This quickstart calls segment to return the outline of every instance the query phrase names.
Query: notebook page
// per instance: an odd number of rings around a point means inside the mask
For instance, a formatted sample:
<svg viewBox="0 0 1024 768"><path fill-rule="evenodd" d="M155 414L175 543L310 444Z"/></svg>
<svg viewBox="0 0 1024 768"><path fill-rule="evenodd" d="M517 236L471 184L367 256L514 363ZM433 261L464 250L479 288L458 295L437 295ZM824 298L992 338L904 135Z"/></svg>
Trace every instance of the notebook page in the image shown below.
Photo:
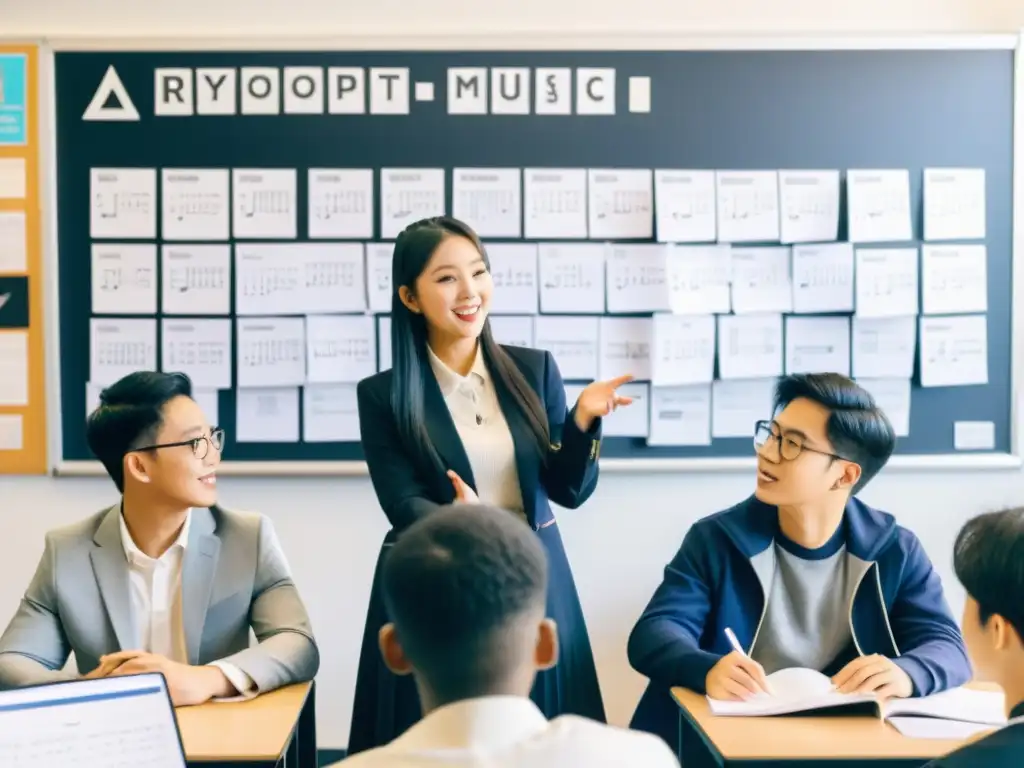
<svg viewBox="0 0 1024 768"><path fill-rule="evenodd" d="M766 677L773 693L756 695L745 701L725 701L708 698L709 708L713 714L721 716L768 716L835 707L873 701L872 696L841 694L835 691L830 678L814 670L803 668L791 668L778 671Z"/></svg>
<svg viewBox="0 0 1024 768"><path fill-rule="evenodd" d="M933 717L895 716L888 720L901 734L910 738L956 740L966 740L992 729L992 725L981 724L941 719Z"/></svg>
<svg viewBox="0 0 1024 768"><path fill-rule="evenodd" d="M893 715L907 715L992 725L1002 725L1006 723L1004 694L997 691L985 691L960 687L926 697L906 699L893 699L885 704L885 713L887 718Z"/></svg>

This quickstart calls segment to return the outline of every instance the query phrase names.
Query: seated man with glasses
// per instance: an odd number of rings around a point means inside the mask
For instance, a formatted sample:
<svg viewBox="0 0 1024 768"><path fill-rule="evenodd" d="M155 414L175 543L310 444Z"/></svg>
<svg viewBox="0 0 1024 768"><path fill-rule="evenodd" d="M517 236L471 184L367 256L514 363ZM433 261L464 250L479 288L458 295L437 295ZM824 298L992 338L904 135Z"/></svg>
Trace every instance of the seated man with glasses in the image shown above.
<svg viewBox="0 0 1024 768"><path fill-rule="evenodd" d="M42 558L15 615L0 639L0 688L11 688L79 677L94 678L154 671L163 672L175 705L197 704L215 698L253 695L315 677L320 659L308 617L270 521L262 515L229 511L217 506L216 476L224 431L211 427L192 396L190 380L183 375L136 371L103 391L87 426L87 441L123 496L117 504L82 521L47 533ZM71 651L75 656L77 672L64 670ZM259 644L250 646L250 627Z"/></svg>
<svg viewBox="0 0 1024 768"><path fill-rule="evenodd" d="M869 393L844 375L827 373L785 376L777 383L772 420L755 424L757 471L754 494L733 507L697 521L690 529L628 641L628 655L632 666L650 680L630 727L659 734L673 745L678 737L678 709L670 697L670 687L682 686L718 699L742 699L773 691L765 676L788 667L810 667L830 676L839 692L871 692L882 698L929 695L967 682L971 672L962 636L945 600L940 580L915 534L897 524L893 516L872 508L854 497L885 465L896 446L893 427Z"/></svg>

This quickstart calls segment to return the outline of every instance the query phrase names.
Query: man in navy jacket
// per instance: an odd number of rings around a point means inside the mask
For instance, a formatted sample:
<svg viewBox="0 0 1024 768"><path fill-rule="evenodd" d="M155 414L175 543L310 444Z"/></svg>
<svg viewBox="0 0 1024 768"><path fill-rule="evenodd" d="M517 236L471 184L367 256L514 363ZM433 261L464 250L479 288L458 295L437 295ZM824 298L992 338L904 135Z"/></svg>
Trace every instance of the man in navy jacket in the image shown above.
<svg viewBox="0 0 1024 768"><path fill-rule="evenodd" d="M760 422L754 427L758 469L755 494L734 507L702 519L692 526L630 637L627 649L631 665L650 680L630 727L658 734L673 746L678 738L678 708L670 697L670 687L682 686L718 699L744 699L772 689L766 676L788 667L810 667L829 675L841 692L872 692L881 698L929 695L965 683L972 674L962 637L945 600L940 580L916 536L896 523L893 517L852 498L886 464L896 444L892 426L867 392L845 376L830 373L786 376L777 383L773 420ZM734 650L725 630L731 629L744 652Z"/></svg>

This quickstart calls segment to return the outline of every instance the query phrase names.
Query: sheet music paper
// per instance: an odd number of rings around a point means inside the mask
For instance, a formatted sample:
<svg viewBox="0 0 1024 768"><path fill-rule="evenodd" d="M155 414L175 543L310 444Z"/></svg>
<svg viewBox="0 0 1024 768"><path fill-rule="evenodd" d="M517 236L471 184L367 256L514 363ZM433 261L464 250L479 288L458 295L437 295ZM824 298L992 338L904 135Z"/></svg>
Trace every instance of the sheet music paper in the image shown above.
<svg viewBox="0 0 1024 768"><path fill-rule="evenodd" d="M136 371L157 369L156 343L157 339L157 324L155 319L90 318L90 381L100 386L109 386L125 376Z"/></svg>
<svg viewBox="0 0 1024 768"><path fill-rule="evenodd" d="M493 336L499 344L524 347L534 347L534 316L515 316L509 315L499 316L491 315L489 321Z"/></svg>
<svg viewBox="0 0 1024 768"><path fill-rule="evenodd" d="M376 329L373 315L315 315L306 318L307 369L306 380L311 383L356 383L376 372Z"/></svg>
<svg viewBox="0 0 1024 768"><path fill-rule="evenodd" d="M294 239L297 235L297 182L295 169L232 169L232 214L233 236L238 239Z"/></svg>
<svg viewBox="0 0 1024 768"><path fill-rule="evenodd" d="M735 379L733 380L714 380L712 387L712 423L711 432L713 438L752 438L756 421L771 418L775 383L775 379Z"/></svg>
<svg viewBox="0 0 1024 768"><path fill-rule="evenodd" d="M524 172L524 229L526 239L585 239L588 233L587 202L587 169L526 168Z"/></svg>
<svg viewBox="0 0 1024 768"><path fill-rule="evenodd" d="M94 239L156 239L156 188L157 182L156 169L90 168L90 237Z"/></svg>
<svg viewBox="0 0 1024 768"><path fill-rule="evenodd" d="M539 304L539 266L538 245L531 243L495 243L486 245L494 289L491 297L490 314L537 314Z"/></svg>
<svg viewBox="0 0 1024 768"><path fill-rule="evenodd" d="M445 214L445 170L436 168L383 168L381 172L381 238L394 239L410 224L422 219Z"/></svg>
<svg viewBox="0 0 1024 768"><path fill-rule="evenodd" d="M669 309L667 278L667 246L650 244L624 244L612 243L607 246L607 268L606 275L607 313L637 313L665 311Z"/></svg>
<svg viewBox="0 0 1024 768"><path fill-rule="evenodd" d="M0 212L0 274L21 274L27 272L27 231L26 216L23 211Z"/></svg>
<svg viewBox="0 0 1024 768"><path fill-rule="evenodd" d="M10 406L23 407L29 405L29 366L28 333L24 331L12 331L2 330L0 334L0 406Z"/></svg>
<svg viewBox="0 0 1024 768"><path fill-rule="evenodd" d="M583 317L540 315L535 318L535 347L551 352L558 366L563 380L582 380L589 381L597 379L600 353L600 329L598 317Z"/></svg>
<svg viewBox="0 0 1024 768"><path fill-rule="evenodd" d="M606 437L647 438L649 434L649 425L650 409L649 394L650 386L644 382L630 382L619 387L618 392L621 396L633 398L629 407L617 409L607 416L602 418L602 434ZM570 401L567 397L567 403L570 408L574 405L578 397L578 392Z"/></svg>
<svg viewBox="0 0 1024 768"><path fill-rule="evenodd" d="M814 313L851 312L855 310L854 289L854 254L852 244L838 243L793 246L792 255L793 311L802 314Z"/></svg>
<svg viewBox="0 0 1024 768"><path fill-rule="evenodd" d="M280 315L361 312L366 310L365 260L362 243L241 244L236 245L236 262L235 301L237 315Z"/></svg>
<svg viewBox="0 0 1024 768"><path fill-rule="evenodd" d="M714 377L716 342L716 320L714 315L696 316L685 316L662 314L655 314L652 319L653 329L653 342L651 356L651 382L653 386L667 386L711 382Z"/></svg>
<svg viewBox="0 0 1024 768"><path fill-rule="evenodd" d="M161 170L162 239L169 241L224 241L230 238L230 221L229 172L225 169L165 169Z"/></svg>
<svg viewBox="0 0 1024 768"><path fill-rule="evenodd" d="M651 387L651 402L650 431L647 444L653 446L709 445L711 441L711 384L699 384L687 386L667 387Z"/></svg>
<svg viewBox="0 0 1024 768"><path fill-rule="evenodd" d="M836 240L838 233L840 196L839 170L779 170L779 182L781 213L780 238L782 243L823 242Z"/></svg>
<svg viewBox="0 0 1024 768"><path fill-rule="evenodd" d="M15 157L8 158L0 157L0 200L7 199L24 199L26 195L26 164L24 159Z"/></svg>
<svg viewBox="0 0 1024 768"><path fill-rule="evenodd" d="M308 230L310 239L371 239L374 234L374 173L372 169L318 169L308 170Z"/></svg>
<svg viewBox="0 0 1024 768"><path fill-rule="evenodd" d="M366 258L368 307L371 312L378 313L389 313L392 309L393 294L392 287L392 266L394 247L394 243L389 242L381 243L365 243Z"/></svg>
<svg viewBox="0 0 1024 768"><path fill-rule="evenodd" d="M727 245L693 246L669 245L666 257L666 278L668 285L669 307L674 314L718 314L731 312L730 284L732 271L731 247Z"/></svg>
<svg viewBox="0 0 1024 768"><path fill-rule="evenodd" d="M830 316L787 316L785 322L786 374L832 372L849 376L851 351L850 318Z"/></svg>
<svg viewBox="0 0 1024 768"><path fill-rule="evenodd" d="M469 224L481 238L521 238L522 195L521 190L521 173L519 168L453 168L453 216Z"/></svg>
<svg viewBox="0 0 1024 768"><path fill-rule="evenodd" d="M231 290L231 251L229 245L182 245L161 245L162 277L161 308L164 315L226 315L230 314Z"/></svg>
<svg viewBox="0 0 1024 768"><path fill-rule="evenodd" d="M605 246L598 243L574 243L568 244L542 243L539 248L540 292L540 306L543 313L588 314L605 312Z"/></svg>
<svg viewBox="0 0 1024 768"><path fill-rule="evenodd" d="M593 239L650 239L653 235L653 196L652 171L648 169L588 169L588 198L589 236Z"/></svg>
<svg viewBox="0 0 1024 768"><path fill-rule="evenodd" d="M0 414L0 450L5 451L19 451L23 450L24 442L24 432L23 417L19 414ZM0 760L4 757L2 751L3 747L0 745Z"/></svg>
<svg viewBox="0 0 1024 768"><path fill-rule="evenodd" d="M232 385L232 346L231 321L227 319L165 319L161 320L161 372L184 372L192 381L194 387L201 389L230 389Z"/></svg>
<svg viewBox="0 0 1024 768"><path fill-rule="evenodd" d="M99 315L120 315L157 314L156 260L156 245L101 244L93 243L91 249L91 265L92 313Z"/></svg>
<svg viewBox="0 0 1024 768"><path fill-rule="evenodd" d="M910 431L911 389L911 378L901 378L857 378L856 382L870 393L875 400L877 406L881 408L891 423L897 437L907 437Z"/></svg>
<svg viewBox="0 0 1024 768"><path fill-rule="evenodd" d="M732 252L732 283L731 287L732 309L735 314L788 312L792 310L791 252L789 247L771 247L741 248L733 247Z"/></svg>
<svg viewBox="0 0 1024 768"><path fill-rule="evenodd" d="M715 171L681 170L655 170L655 209L657 238L659 242L692 243L713 242L717 239Z"/></svg>
<svg viewBox="0 0 1024 768"><path fill-rule="evenodd" d="M780 235L778 173L774 171L719 171L716 175L716 189L718 232L718 242L726 243L779 241Z"/></svg>
<svg viewBox="0 0 1024 768"><path fill-rule="evenodd" d="M872 318L854 317L852 329L852 373L855 378L909 378L913 376L917 339L917 319L912 316L891 318Z"/></svg>
<svg viewBox="0 0 1024 768"><path fill-rule="evenodd" d="M988 383L988 360L987 315L960 315L944 317L919 317L920 345L920 385L925 387L983 385Z"/></svg>
<svg viewBox="0 0 1024 768"><path fill-rule="evenodd" d="M377 318L378 358L378 371L389 370L392 366L392 358L391 351L392 347L391 336L391 320L390 316L380 316Z"/></svg>
<svg viewBox="0 0 1024 768"><path fill-rule="evenodd" d="M303 416L303 441L308 443L329 442L359 442L361 437L356 390L356 385L352 383L334 383L332 384L311 384L303 388L302 396Z"/></svg>
<svg viewBox="0 0 1024 768"><path fill-rule="evenodd" d="M898 249L857 249L855 253L856 261L856 315L864 317L886 317L918 315L918 252L916 248Z"/></svg>
<svg viewBox="0 0 1024 768"><path fill-rule="evenodd" d="M306 382L305 320L301 317L237 317L236 351L237 386L241 388L256 387L283 387L298 386Z"/></svg>
<svg viewBox="0 0 1024 768"><path fill-rule="evenodd" d="M923 314L931 315L944 314L958 314L986 312L988 308L987 249L985 245L926 245L922 246L922 265L921 290Z"/></svg>
<svg viewBox="0 0 1024 768"><path fill-rule="evenodd" d="M605 380L629 374L640 380L649 380L651 376L651 364L653 333L653 323L651 317L614 317L602 316L599 323L600 355L598 379Z"/></svg>
<svg viewBox="0 0 1024 768"><path fill-rule="evenodd" d="M849 170L847 175L848 218L849 240L855 243L878 242L899 242L913 240L913 231L910 206L910 192L909 171L905 169L882 169L878 170Z"/></svg>
<svg viewBox="0 0 1024 768"><path fill-rule="evenodd" d="M969 239L979 240L986 238L986 176L984 168L925 168L923 179L924 223L924 239L929 241L940 240Z"/></svg>
<svg viewBox="0 0 1024 768"><path fill-rule="evenodd" d="M719 315L717 335L719 378L724 379L755 379L765 377L775 378L783 375L783 317L779 314L760 315Z"/></svg>
<svg viewBox="0 0 1024 768"><path fill-rule="evenodd" d="M295 387L276 387L272 388L238 389L236 393L236 443L297 443L299 439L299 389Z"/></svg>

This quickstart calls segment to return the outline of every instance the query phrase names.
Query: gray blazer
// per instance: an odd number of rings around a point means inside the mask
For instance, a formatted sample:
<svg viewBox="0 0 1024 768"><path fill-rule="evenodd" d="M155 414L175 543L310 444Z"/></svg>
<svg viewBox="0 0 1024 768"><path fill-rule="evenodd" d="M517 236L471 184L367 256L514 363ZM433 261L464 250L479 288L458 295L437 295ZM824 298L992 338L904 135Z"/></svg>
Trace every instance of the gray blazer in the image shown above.
<svg viewBox="0 0 1024 768"><path fill-rule="evenodd" d="M270 520L262 515L229 511L218 507L194 509L182 567L182 615L190 664L199 665L225 659L248 674L262 693L290 683L312 680L319 668L319 654L307 613L289 573L288 566ZM62 670L73 650L80 675L95 669L102 655L139 647L130 599L128 564L120 536L120 503L85 520L47 533L43 556L16 613L0 640L0 689L75 678L75 674ZM250 626L259 644L250 646Z"/></svg>

